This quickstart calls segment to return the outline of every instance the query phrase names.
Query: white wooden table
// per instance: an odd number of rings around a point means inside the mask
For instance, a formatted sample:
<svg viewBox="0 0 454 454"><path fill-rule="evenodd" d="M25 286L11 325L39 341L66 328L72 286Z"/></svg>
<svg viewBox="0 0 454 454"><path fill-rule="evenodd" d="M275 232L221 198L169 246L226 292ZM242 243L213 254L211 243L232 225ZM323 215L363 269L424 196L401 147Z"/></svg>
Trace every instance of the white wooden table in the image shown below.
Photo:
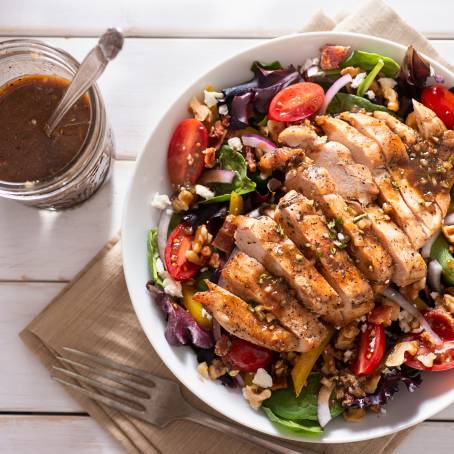
<svg viewBox="0 0 454 454"><path fill-rule="evenodd" d="M109 26L121 26L128 37L123 51L99 81L117 142L117 152L111 180L92 200L75 210L58 213L37 210L0 199L0 453L78 453L122 452L119 448L48 375L44 369L19 340L17 334L112 236L119 228L124 195L133 170L135 157L144 145L150 130L170 103L188 82L224 58L267 38L297 31L315 9L322 6L333 15L340 11L339 2L334 0L234 0L216 2L205 0L80 0L73 2L50 0L16 0L12 2L1 1L0 40L15 36L34 36L63 48L81 59L96 41L96 36ZM440 0L389 1L407 21L431 39L435 47L450 61L454 61L454 2ZM398 449L399 453L423 453L429 451L439 454L454 452L454 405L418 426ZM343 0L342 8L354 8L361 0Z"/></svg>

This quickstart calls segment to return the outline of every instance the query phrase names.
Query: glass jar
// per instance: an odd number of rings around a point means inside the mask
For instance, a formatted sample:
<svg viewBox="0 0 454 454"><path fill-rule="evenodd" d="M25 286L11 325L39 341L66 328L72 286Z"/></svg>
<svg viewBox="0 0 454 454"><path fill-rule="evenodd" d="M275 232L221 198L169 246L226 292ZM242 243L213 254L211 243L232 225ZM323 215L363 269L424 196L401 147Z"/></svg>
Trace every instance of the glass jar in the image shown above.
<svg viewBox="0 0 454 454"><path fill-rule="evenodd" d="M113 135L107 123L105 108L98 86L94 84L88 91L91 109L91 115L90 124L87 135L80 151L71 164L60 173L45 180L21 183L0 181L0 196L19 201L32 206L51 209L62 209L71 207L88 199L100 186L108 175L114 147ZM55 48L40 41L28 39L19 39L0 42L0 86L21 76L37 74L58 76L71 81L80 64L70 55L63 50Z"/></svg>

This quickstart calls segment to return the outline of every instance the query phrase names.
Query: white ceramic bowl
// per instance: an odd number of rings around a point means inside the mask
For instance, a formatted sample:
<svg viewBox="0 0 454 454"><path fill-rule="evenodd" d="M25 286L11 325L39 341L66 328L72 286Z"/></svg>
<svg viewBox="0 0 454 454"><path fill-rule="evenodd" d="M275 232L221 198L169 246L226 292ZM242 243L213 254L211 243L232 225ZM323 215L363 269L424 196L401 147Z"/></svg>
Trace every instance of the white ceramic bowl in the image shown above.
<svg viewBox="0 0 454 454"><path fill-rule="evenodd" d="M177 123L188 116L187 107L190 97L198 94L209 84L221 89L251 78L250 65L253 60L266 61L280 60L282 64L302 64L306 58L318 55L319 48L326 43L334 43L389 56L401 62L405 52L405 47L389 41L369 36L347 33L328 33L322 32L293 35L271 40L247 50L227 60L202 76L185 90L165 114L153 131L145 148L138 159L125 205L122 234L124 268L128 289L136 312L145 333L161 359L182 383L203 401L227 417L253 429L279 437L309 442L337 443L351 442L380 437L404 429L428 418L454 402L454 371L424 374L424 383L414 394L403 389L388 406L385 415L370 414L360 423L347 423L341 416L328 425L322 437L314 439L281 434L262 412L252 410L238 391L225 388L219 382L201 381L196 371L196 357L188 347L172 347L165 341L163 315L151 299L144 286L149 277L146 255L146 235L149 228L157 225L160 212L150 208L150 201L156 192L170 193L166 172L166 155L169 139ZM454 75L437 63L431 61L436 71L444 76L449 87L454 85Z"/></svg>

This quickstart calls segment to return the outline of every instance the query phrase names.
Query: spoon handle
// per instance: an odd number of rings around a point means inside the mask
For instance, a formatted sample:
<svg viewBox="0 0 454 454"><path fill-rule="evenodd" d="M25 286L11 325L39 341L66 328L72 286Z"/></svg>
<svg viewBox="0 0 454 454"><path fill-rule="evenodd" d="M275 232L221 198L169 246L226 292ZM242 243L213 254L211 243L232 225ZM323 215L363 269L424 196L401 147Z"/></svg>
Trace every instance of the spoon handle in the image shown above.
<svg viewBox="0 0 454 454"><path fill-rule="evenodd" d="M123 38L120 32L114 29L109 29L100 39L98 43L87 55L81 64L78 70L61 100L44 127L45 134L50 137L52 133L67 112L74 104L102 74L109 61L115 57L123 45Z"/></svg>

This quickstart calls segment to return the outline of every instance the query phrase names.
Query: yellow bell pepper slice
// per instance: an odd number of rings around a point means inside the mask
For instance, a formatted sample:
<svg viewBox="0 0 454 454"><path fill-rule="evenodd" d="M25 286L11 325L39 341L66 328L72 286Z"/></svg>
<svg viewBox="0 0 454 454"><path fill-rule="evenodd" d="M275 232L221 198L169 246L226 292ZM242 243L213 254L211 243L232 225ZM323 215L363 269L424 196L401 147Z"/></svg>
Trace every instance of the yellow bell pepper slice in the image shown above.
<svg viewBox="0 0 454 454"><path fill-rule="evenodd" d="M229 213L233 215L237 215L242 214L244 206L243 199L241 195L233 191L231 194L230 198Z"/></svg>
<svg viewBox="0 0 454 454"><path fill-rule="evenodd" d="M298 397L303 387L307 384L307 380L316 362L329 342L334 332L330 332L323 340L321 344L313 349L309 351L302 353L297 360L291 372L295 393L297 397Z"/></svg>
<svg viewBox="0 0 454 454"><path fill-rule="evenodd" d="M208 329L212 329L212 320L203 309L203 307L201 303L193 299L193 295L198 291L194 286L184 283L182 287L183 298L183 302L185 306L194 319L198 324L204 328Z"/></svg>

